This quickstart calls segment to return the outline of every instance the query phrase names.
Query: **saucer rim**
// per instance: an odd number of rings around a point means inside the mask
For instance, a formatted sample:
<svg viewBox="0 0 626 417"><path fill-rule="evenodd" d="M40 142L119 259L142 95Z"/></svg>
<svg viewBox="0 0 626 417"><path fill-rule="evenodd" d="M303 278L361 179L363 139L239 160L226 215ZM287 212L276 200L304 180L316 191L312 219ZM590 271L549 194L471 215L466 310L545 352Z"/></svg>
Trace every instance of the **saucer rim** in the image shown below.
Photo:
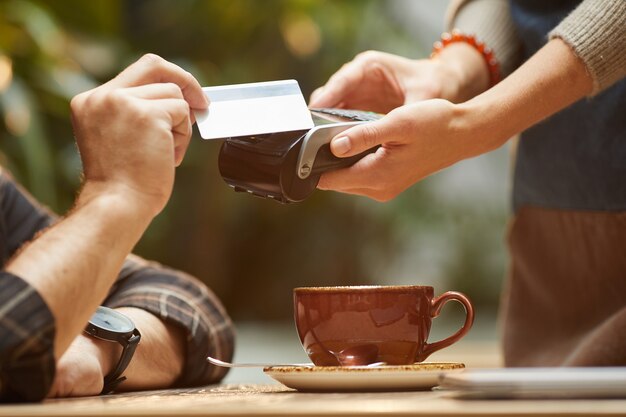
<svg viewBox="0 0 626 417"><path fill-rule="evenodd" d="M466 368L464 363L450 362L444 364L453 364L455 368L449 369L433 367L415 366L420 364L368 368L364 367L324 367L309 368L297 367L267 368L263 370L265 374L279 383L289 388L302 392L377 392L418 391L429 390L439 385L442 375L464 372Z"/></svg>
<svg viewBox="0 0 626 417"><path fill-rule="evenodd" d="M465 364L461 362L423 362L406 365L384 365L372 367L362 366L276 366L263 367L263 372L267 373L271 372L282 373L365 373L388 372L441 372L461 370L466 368Z"/></svg>

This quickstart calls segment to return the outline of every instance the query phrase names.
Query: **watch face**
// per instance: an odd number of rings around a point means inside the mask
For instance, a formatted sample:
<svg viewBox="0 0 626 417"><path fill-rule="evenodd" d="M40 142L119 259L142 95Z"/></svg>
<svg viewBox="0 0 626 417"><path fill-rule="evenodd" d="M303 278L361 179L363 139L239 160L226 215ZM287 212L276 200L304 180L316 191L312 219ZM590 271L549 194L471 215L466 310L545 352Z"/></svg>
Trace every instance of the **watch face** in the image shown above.
<svg viewBox="0 0 626 417"><path fill-rule="evenodd" d="M100 306L96 311L89 321L92 324L100 328L117 333L125 333L132 332L135 327L132 321L124 315L112 309Z"/></svg>

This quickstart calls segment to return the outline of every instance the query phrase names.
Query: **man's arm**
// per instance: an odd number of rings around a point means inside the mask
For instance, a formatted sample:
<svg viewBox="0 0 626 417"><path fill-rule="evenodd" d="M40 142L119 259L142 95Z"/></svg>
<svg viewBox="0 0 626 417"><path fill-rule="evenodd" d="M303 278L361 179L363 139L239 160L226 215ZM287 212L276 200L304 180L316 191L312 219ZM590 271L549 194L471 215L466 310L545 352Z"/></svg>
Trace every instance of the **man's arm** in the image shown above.
<svg viewBox="0 0 626 417"><path fill-rule="evenodd" d="M175 325L164 321L158 317L142 309L130 307L116 309L131 319L141 332L141 340L129 365L123 375L126 379L115 390L152 389L169 387L179 378L185 362L185 335L182 329ZM83 333L78 335L58 361L55 376L48 397L61 397L97 395L102 392L104 377L114 369L121 356L122 349L118 343L101 340Z"/></svg>
<svg viewBox="0 0 626 417"><path fill-rule="evenodd" d="M118 389L145 389L157 387L199 385L219 381L225 373L223 368L210 366L204 358L208 355L229 360L232 356L234 345L234 332L232 323L217 297L206 286L190 276L130 254L104 303L108 307L117 308L133 320L142 333L142 340L125 374L127 379ZM21 398L35 400L43 397L54 376L54 385L48 396L93 395L101 392L104 376L110 372L119 358L121 349L118 344L99 340L83 334L78 335L58 362L55 375L52 347L54 332L54 321L45 303L34 289L18 277L4 273L0 278L0 307L16 299L21 300L0 315L0 367L5 380L12 383L13 392L6 394L13 399ZM4 248L3 259L10 257L26 242L59 219L56 215L42 206L5 171L0 171L0 248ZM30 344L32 349L20 349L26 343ZM10 330L18 328L19 334Z"/></svg>
<svg viewBox="0 0 626 417"><path fill-rule="evenodd" d="M119 279L110 295L105 301L104 305L122 309L128 307L138 308L160 319L164 324L174 327L184 335L183 356L184 362L178 378L174 382L174 386L191 386L212 383L221 379L226 373L226 369L210 365L205 359L208 355L230 361L234 350L234 326L223 305L213 292L205 285L186 273L168 268L155 262L149 262L131 254L126 262ZM134 370L132 361L128 371L128 384L122 384L121 390L133 389L140 384L140 380L134 381L133 374L143 374ZM157 363L160 359L154 355L154 349L144 346L147 363ZM142 333L142 344L144 339L143 328Z"/></svg>
<svg viewBox="0 0 626 417"><path fill-rule="evenodd" d="M39 400L45 396L52 382L55 370L55 361L53 355L53 343L55 331L54 320L50 311L41 297L30 285L17 276L0 271L0 402L7 400L14 401L20 400L33 401Z"/></svg>
<svg viewBox="0 0 626 417"><path fill-rule="evenodd" d="M41 296L57 324L54 340L54 357L58 359L82 330L84 325L98 305L104 300L124 260L151 220L164 206L171 192L175 166L181 162L191 134L190 107L205 108L207 102L197 82L189 73L150 54L134 64L109 83L80 95L72 101L75 132L84 167L85 183L75 206L67 217L24 247L7 265L6 272L21 278Z"/></svg>
<svg viewBox="0 0 626 417"><path fill-rule="evenodd" d="M232 323L220 301L206 286L189 275L131 255L127 260L123 269L104 305L119 310L132 319L142 334L142 339L124 375L127 379L119 386L119 390L149 389L176 386L193 386L217 382L226 374L225 369L209 365L206 360L206 355L231 360L234 348L234 331ZM118 344L99 340L80 334L60 360L54 384L49 396L92 395L99 393L102 388L102 377L112 370L122 351Z"/></svg>
<svg viewBox="0 0 626 417"><path fill-rule="evenodd" d="M56 319L57 325L55 340L55 358L59 358L76 336L80 333L98 305L103 301L126 257L147 227L153 216L152 210L121 187L109 189L98 186L92 187L87 184L82 191L72 212L68 216L25 247L6 267L6 271L23 278L42 296Z"/></svg>

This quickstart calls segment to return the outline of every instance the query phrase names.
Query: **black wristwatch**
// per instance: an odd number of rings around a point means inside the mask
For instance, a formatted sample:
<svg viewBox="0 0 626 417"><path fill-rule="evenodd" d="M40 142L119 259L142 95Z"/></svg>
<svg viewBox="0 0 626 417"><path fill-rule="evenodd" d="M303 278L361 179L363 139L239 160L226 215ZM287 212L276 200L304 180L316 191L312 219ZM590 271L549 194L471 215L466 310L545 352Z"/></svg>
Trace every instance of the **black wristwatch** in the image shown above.
<svg viewBox="0 0 626 417"><path fill-rule="evenodd" d="M127 367L131 360L141 337L140 333L136 328L132 320L125 315L115 310L100 305L85 327L85 333L102 340L121 343L123 350L120 359L113 371L104 378L104 386L101 394L107 394L111 392L122 382L126 379L122 374Z"/></svg>

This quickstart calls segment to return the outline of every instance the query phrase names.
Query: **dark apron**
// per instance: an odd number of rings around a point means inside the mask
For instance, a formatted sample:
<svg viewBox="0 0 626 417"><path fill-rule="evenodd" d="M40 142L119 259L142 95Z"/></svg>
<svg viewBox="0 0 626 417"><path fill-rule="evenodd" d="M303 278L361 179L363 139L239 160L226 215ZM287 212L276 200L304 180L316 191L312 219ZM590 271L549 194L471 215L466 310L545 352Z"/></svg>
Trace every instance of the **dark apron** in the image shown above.
<svg viewBox="0 0 626 417"><path fill-rule="evenodd" d="M516 157L513 193L514 218L508 236L511 258L509 280L504 294L501 320L505 360L507 366L576 365L626 365L626 80L622 80L593 98L585 98L524 132L521 137ZM511 0L511 13L524 47L525 60L531 56L547 42L547 34L578 5L580 1Z"/></svg>

